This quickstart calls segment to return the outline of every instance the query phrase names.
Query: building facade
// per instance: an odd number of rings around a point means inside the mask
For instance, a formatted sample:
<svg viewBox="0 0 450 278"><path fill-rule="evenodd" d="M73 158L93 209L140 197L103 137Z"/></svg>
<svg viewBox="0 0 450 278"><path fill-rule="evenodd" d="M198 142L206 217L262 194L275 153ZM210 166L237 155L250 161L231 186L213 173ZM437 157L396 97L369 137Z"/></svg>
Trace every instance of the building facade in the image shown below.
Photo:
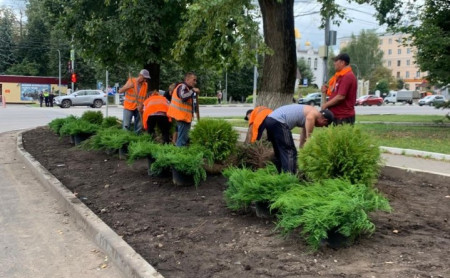
<svg viewBox="0 0 450 278"><path fill-rule="evenodd" d="M387 68L391 70L394 78L403 80L404 82L405 89L419 91L425 82L426 73L421 72L416 63L414 57L416 49L410 46L403 45L404 41L409 41L410 39L409 35L405 34L391 34L388 33L384 34L379 34L379 48L383 53L383 65ZM351 40L351 38L342 38L340 41L340 48L345 47Z"/></svg>
<svg viewBox="0 0 450 278"><path fill-rule="evenodd" d="M308 85L317 85L319 89L323 85L324 67L324 60L321 58L319 56L318 50L314 50L312 46L307 42L305 45L305 49L301 49L297 44L297 59L304 59L310 67L314 77L314 81L308 81ZM304 85L302 78L300 81L300 85Z"/></svg>
<svg viewBox="0 0 450 278"><path fill-rule="evenodd" d="M58 87L59 81L57 77L47 77L27 76L5 75L0 75L0 96L5 98L6 102L11 103L31 103L39 101L39 93L45 90L49 92L52 91L56 94L58 94L58 90L65 94L67 91L67 81L62 81L60 90Z"/></svg>

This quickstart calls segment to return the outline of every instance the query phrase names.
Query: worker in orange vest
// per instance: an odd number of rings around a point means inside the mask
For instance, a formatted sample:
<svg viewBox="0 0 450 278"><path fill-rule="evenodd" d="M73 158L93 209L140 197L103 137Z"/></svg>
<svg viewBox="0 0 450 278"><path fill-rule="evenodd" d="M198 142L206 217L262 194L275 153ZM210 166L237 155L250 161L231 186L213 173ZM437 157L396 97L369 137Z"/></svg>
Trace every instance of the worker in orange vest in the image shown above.
<svg viewBox="0 0 450 278"><path fill-rule="evenodd" d="M127 130L130 128L132 118L134 118L134 131L140 134L142 127L141 117L143 109L143 103L147 97L148 85L147 81L150 77L148 70L142 69L139 74L138 78L132 78L130 77L126 84L119 90L119 94L125 92L123 116L123 120L122 127Z"/></svg>
<svg viewBox="0 0 450 278"><path fill-rule="evenodd" d="M163 140L166 144L170 142L169 136L171 125L171 119L167 117L167 113L169 106L169 102L164 96L160 95L158 91L155 90L150 97L145 100L144 105L143 120L143 124L144 130L147 130L150 135L155 139L155 128L157 125L162 134Z"/></svg>
<svg viewBox="0 0 450 278"><path fill-rule="evenodd" d="M261 139L263 133L265 129L265 124L264 122L266 118L273 110L263 106L259 106L254 109L252 109L248 110L244 119L249 122L249 126L246 139L245 138L245 142L248 142L253 143Z"/></svg>
<svg viewBox="0 0 450 278"><path fill-rule="evenodd" d="M195 112L193 99L195 95L200 93L199 89L195 87L197 83L197 77L193 72L189 72L185 75L184 82L178 83L172 93L172 98L169 109L168 108L167 116L172 118L176 120L177 124L177 131L178 135L175 145L179 147L187 145L189 137L189 133L194 112Z"/></svg>

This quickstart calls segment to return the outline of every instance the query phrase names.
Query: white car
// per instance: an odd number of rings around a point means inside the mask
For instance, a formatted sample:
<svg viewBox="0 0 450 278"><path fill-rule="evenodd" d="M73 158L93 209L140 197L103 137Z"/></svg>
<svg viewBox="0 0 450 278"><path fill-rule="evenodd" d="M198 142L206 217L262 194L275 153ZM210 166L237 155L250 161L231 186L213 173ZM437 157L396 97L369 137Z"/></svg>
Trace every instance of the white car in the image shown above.
<svg viewBox="0 0 450 278"><path fill-rule="evenodd" d="M54 103L62 108L68 108L71 106L89 106L95 108L101 108L105 103L106 105L107 98L106 94L101 90L80 90L65 96L59 96L54 98Z"/></svg>

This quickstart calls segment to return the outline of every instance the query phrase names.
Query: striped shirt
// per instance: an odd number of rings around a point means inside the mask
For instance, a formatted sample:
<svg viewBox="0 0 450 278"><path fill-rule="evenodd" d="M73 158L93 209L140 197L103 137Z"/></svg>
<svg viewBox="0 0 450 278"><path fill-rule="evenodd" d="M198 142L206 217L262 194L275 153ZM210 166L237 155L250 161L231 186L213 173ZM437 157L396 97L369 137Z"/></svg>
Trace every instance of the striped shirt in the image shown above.
<svg viewBox="0 0 450 278"><path fill-rule="evenodd" d="M282 123L287 125L291 131L294 127L304 127L306 119L305 115L304 114L304 105L296 104L291 104L289 105L282 106L274 110L272 113L267 116L271 118L272 118Z"/></svg>
<svg viewBox="0 0 450 278"><path fill-rule="evenodd" d="M182 82L181 86L178 87L177 93L179 98L183 100L181 101L186 101L191 98L194 92L186 83Z"/></svg>

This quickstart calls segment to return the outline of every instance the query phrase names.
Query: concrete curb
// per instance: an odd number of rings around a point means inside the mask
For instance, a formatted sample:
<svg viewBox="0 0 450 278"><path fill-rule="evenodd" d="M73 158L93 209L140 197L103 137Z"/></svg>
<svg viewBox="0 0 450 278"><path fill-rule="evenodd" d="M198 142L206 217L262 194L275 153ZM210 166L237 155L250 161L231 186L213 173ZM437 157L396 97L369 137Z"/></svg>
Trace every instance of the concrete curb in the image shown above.
<svg viewBox="0 0 450 278"><path fill-rule="evenodd" d="M428 171L425 171L417 169L413 169L395 166L389 166L385 165L381 170L381 174L395 179L406 180L421 178L430 182L436 183L440 183L444 185L446 184L450 184L450 175L446 174ZM411 176L412 173L415 176Z"/></svg>
<svg viewBox="0 0 450 278"><path fill-rule="evenodd" d="M54 176L46 169L25 150L22 143L22 131L17 138L17 150L20 157L25 164L31 169L34 174L54 196L63 207L68 211L79 227L83 229L87 236L99 246L111 259L126 277L141 278L153 277L158 278L164 277L159 273L118 235L95 214L84 204Z"/></svg>

